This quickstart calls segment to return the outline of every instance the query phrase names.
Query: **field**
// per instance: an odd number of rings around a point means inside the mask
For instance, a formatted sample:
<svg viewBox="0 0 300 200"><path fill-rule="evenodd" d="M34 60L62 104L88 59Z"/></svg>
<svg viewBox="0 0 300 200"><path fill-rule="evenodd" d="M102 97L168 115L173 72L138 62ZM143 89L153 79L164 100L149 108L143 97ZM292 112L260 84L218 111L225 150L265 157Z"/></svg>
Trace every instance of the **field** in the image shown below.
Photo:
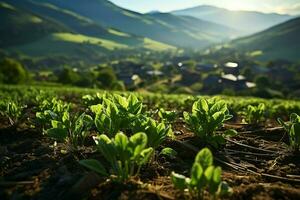
<svg viewBox="0 0 300 200"><path fill-rule="evenodd" d="M149 93L107 92L101 90L89 89L49 87L43 86L12 86L0 85L0 199L173 199L300 199L300 179L299 128L300 120L293 115L290 123L283 124L289 120L292 113L300 113L300 101L275 99L271 100L249 97L169 95ZM197 153L205 147L209 148L201 151L205 156ZM220 177L220 169L217 165L223 169ZM195 160L196 154L200 161Z"/></svg>

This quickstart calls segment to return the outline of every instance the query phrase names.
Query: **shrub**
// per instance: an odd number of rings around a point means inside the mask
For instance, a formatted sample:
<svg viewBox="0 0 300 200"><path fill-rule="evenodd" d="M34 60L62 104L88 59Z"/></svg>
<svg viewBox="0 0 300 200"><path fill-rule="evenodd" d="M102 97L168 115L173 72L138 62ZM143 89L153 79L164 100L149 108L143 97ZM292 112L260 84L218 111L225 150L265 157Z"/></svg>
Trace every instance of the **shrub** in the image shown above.
<svg viewBox="0 0 300 200"><path fill-rule="evenodd" d="M0 81L2 81L2 83L9 84L18 84L23 83L27 80L28 76L26 69L17 61L13 59L7 58L6 58L0 62Z"/></svg>

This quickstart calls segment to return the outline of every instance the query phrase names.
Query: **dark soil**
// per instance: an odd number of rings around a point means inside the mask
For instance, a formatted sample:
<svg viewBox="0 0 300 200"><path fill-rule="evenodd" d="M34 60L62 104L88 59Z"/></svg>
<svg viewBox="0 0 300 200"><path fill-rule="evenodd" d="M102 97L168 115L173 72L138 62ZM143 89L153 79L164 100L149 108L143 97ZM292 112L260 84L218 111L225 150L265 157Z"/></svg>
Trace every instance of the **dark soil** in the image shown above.
<svg viewBox="0 0 300 200"><path fill-rule="evenodd" d="M143 199L155 200L168 199L191 199L174 189L169 176L172 171L183 174L188 175L195 156L198 150L204 145L180 123L173 126L178 135L175 141L167 140L162 147L171 147L178 152L177 158L156 157L154 162L149 166L144 167L139 178L134 178L126 183L122 184L101 178L97 174L88 171L78 164L79 160L87 158L96 158L101 159L101 155L94 150L91 142L85 147L75 152L68 152L68 146L61 144L54 145L54 141L42 135L42 131L23 126L12 128L5 124L0 125L0 199L47 199L51 200L56 199L122 199L126 200ZM225 127L234 126L241 134L228 140L224 148L214 149L215 163L223 167L223 178L233 189L233 194L226 199L300 199L300 154L290 152L287 145L288 141L283 129L245 126L236 124L232 124Z"/></svg>

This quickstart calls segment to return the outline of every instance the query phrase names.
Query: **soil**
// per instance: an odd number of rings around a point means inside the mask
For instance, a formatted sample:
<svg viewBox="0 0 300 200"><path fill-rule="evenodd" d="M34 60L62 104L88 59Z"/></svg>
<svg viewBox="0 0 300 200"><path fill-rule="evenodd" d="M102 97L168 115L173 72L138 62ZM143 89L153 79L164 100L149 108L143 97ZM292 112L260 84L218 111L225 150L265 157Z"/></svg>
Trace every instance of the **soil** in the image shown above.
<svg viewBox="0 0 300 200"><path fill-rule="evenodd" d="M158 151L164 147L170 147L177 151L178 155L174 158L157 156L152 164L143 168L140 177L135 177L123 184L117 183L112 180L106 180L92 172L88 171L78 164L78 160L89 158L102 159L98 152L94 150L91 142L77 151L70 152L66 144L55 144L54 141L44 136L41 131L23 124L17 127L10 127L3 119L0 125L0 199L11 199L15 200L22 199L50 199L79 199L120 199L124 200L145 199L154 200L193 199L174 188L169 176L172 171L183 174L188 175L196 153L205 146L185 128L183 124L178 122L173 126L177 135L175 140L167 140ZM225 128L234 127L240 134L227 140L225 146L219 149L214 149L215 163L223 168L223 179L233 188L233 195L223 199L296 199L300 199L300 154L289 150L287 137L281 128L273 127L256 127L237 124L226 124ZM206 194L205 199L209 198Z"/></svg>

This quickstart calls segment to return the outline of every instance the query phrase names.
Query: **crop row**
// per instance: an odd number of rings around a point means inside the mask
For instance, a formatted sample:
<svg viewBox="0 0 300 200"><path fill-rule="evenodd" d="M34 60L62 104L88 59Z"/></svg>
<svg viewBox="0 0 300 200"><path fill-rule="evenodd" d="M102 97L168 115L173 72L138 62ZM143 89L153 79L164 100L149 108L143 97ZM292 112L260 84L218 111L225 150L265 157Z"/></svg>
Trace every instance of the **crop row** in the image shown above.
<svg viewBox="0 0 300 200"><path fill-rule="evenodd" d="M184 100L183 107L189 105L188 101L193 100L192 105L183 112L178 111L181 107L171 110L172 106L168 107L175 99L172 95L166 105L162 97L159 101L154 94L140 95L126 93L122 95L115 93L98 93L94 95L85 94L75 103L64 101L49 93L34 90L30 91L17 91L13 98L3 98L0 103L0 113L9 123L11 127L16 127L22 123L28 123L30 127L40 130L47 137L51 138L55 141L67 144L67 151L72 152L80 151L80 147L84 147L88 138L93 138L94 147L105 159L87 159L79 161L81 165L108 179L119 182L123 182L133 177L139 177L142 167L146 167L162 153L169 156L176 156L176 152L170 148L165 148L159 152L159 148L165 141L174 139L175 135L172 128L178 121L182 121L186 127L208 147L203 149L196 155L195 160L191 168L189 178L173 171L170 176L175 188L201 199L204 191L208 191L211 196L216 197L229 194L231 190L227 183L222 181L221 174L221 168L213 165L213 156L210 149L222 148L226 142L225 138L234 136L239 133L231 128L221 132L217 132L226 122L240 117L245 123L258 124L265 119L269 111L270 101L259 101L255 99L245 100L236 106L235 99L217 97L213 98L185 97L188 99L177 99L176 104ZM291 113L289 122L279 119L279 123L283 126L289 135L291 149L299 152L300 142L300 117L295 113ZM242 115L231 114L232 110ZM71 98L78 98L69 94ZM274 113L278 113L282 110L278 110ZM7 93L3 90L2 95ZM26 94L22 96L17 93ZM27 113L32 112L33 116ZM298 102L293 102L298 106Z"/></svg>

